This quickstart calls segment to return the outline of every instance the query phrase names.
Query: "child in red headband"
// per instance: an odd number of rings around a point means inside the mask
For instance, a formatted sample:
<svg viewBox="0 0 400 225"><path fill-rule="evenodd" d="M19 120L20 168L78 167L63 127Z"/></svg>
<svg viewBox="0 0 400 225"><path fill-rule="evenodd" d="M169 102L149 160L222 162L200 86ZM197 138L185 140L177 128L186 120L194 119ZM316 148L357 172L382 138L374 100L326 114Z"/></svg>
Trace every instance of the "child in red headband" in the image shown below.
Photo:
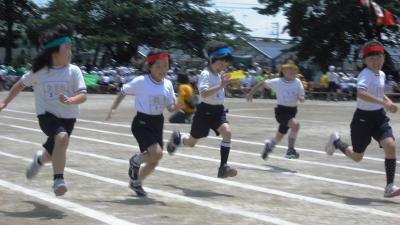
<svg viewBox="0 0 400 225"><path fill-rule="evenodd" d="M351 137L352 145L347 144L341 140L339 135L336 131L332 134L326 146L326 153L331 156L337 148L347 156L357 162L361 161L364 155L365 150L371 141L371 137L375 139L384 150L385 156L385 166L387 183L385 188L384 197L392 197L400 195L400 189L394 185L394 181L396 165L396 145L391 126L389 124L389 119L386 115L385 109L392 113L397 112L397 106L384 94L385 78L385 73L381 70L385 61L384 48L382 44L376 41L370 41L364 45L362 52L363 53L364 63L366 67L362 70L357 79L357 108L354 114L351 124Z"/></svg>
<svg viewBox="0 0 400 225"><path fill-rule="evenodd" d="M106 120L110 119L112 115L126 95L135 95L135 106L137 113L131 125L131 130L139 145L141 153L137 153L132 156L130 160L129 175L130 179L129 186L139 197L147 194L142 186L142 182L149 174L153 172L162 156L163 148L163 127L164 121L163 112L166 107L170 112L180 110L176 102L174 90L171 81L165 79L169 68L169 55L162 52L151 52L147 57L146 63L150 72L148 75L137 77L130 82L123 85L108 114ZM145 164L141 169L140 167L143 161Z"/></svg>

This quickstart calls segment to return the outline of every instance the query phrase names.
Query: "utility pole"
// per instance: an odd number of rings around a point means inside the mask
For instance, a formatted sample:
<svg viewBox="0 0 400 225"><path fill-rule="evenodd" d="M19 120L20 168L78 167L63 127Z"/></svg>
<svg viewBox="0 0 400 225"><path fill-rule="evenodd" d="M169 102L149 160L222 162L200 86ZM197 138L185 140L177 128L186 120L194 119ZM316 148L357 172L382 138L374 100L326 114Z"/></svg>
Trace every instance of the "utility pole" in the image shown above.
<svg viewBox="0 0 400 225"><path fill-rule="evenodd" d="M272 25L272 30L270 34L273 35L275 35L277 40L279 39L279 32L280 34L279 27L279 22L274 22L276 23L271 23Z"/></svg>

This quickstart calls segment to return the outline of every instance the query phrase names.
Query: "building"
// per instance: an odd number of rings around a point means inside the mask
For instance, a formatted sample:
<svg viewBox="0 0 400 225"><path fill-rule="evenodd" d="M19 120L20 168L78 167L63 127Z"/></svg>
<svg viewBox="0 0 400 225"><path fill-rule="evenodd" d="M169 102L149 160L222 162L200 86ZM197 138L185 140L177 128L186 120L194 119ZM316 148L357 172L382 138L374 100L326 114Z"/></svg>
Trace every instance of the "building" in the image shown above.
<svg viewBox="0 0 400 225"><path fill-rule="evenodd" d="M272 71L276 71L278 66L284 58L295 55L295 52L290 49L295 45L290 42L289 44L290 40L281 39L277 39L257 38L254 37L246 39L241 39L246 43L239 49L234 51L234 56L238 55L242 57L251 57L252 62L256 62L262 65L268 65Z"/></svg>

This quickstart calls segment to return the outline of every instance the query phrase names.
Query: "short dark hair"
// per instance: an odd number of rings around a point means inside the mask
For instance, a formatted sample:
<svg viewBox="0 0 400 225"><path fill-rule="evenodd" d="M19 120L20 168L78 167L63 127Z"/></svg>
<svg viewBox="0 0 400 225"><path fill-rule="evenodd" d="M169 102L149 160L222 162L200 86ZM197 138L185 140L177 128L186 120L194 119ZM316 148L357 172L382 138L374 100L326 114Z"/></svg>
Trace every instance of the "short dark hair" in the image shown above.
<svg viewBox="0 0 400 225"><path fill-rule="evenodd" d="M32 71L35 72L39 71L41 69L46 66L51 68L52 64L52 54L59 51L60 46L56 46L54 47L45 49L36 56L33 60ZM42 36L39 41L41 45L45 45L50 42L61 37L68 36L72 36L73 34L73 30L67 26L63 24L57 25L54 29L49 31Z"/></svg>
<svg viewBox="0 0 400 225"><path fill-rule="evenodd" d="M211 41L209 41L206 45L206 50L209 58L210 54L211 54L216 51L223 48L228 48L228 45L224 42L213 40ZM217 57L212 57L211 60L211 64L215 63L218 60L232 61L233 58L231 54L226 55Z"/></svg>
<svg viewBox="0 0 400 225"><path fill-rule="evenodd" d="M177 77L177 82L180 84L187 84L189 83L189 79L187 74L180 72L178 72Z"/></svg>

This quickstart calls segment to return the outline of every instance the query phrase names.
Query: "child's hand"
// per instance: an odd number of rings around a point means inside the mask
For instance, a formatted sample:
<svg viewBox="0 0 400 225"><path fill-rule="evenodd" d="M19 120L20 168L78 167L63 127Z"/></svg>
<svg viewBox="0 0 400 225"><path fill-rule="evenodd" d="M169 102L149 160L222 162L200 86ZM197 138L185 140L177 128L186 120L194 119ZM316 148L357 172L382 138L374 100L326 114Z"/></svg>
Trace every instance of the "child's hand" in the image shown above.
<svg viewBox="0 0 400 225"><path fill-rule="evenodd" d="M223 73L225 74L221 75L221 86L224 87L225 87L233 81L230 80L231 74L229 73Z"/></svg>
<svg viewBox="0 0 400 225"><path fill-rule="evenodd" d="M246 101L248 102L252 102L253 96L254 95L248 94L246 96Z"/></svg>
<svg viewBox="0 0 400 225"><path fill-rule="evenodd" d="M59 101L63 103L64 104L68 105L72 104L72 102L71 98L68 97L63 94L59 94Z"/></svg>
<svg viewBox="0 0 400 225"><path fill-rule="evenodd" d="M183 109L185 108L185 104L181 103L176 103L174 107L174 111L176 112L180 112L184 113Z"/></svg>
<svg viewBox="0 0 400 225"><path fill-rule="evenodd" d="M396 113L398 108L390 99L385 98L383 102L384 108L388 111L392 113Z"/></svg>
<svg viewBox="0 0 400 225"><path fill-rule="evenodd" d="M113 114L117 111L115 109L111 109L107 115L107 118L106 116L105 121L107 121L111 119L112 115Z"/></svg>
<svg viewBox="0 0 400 225"><path fill-rule="evenodd" d="M305 100L304 96L297 95L297 98L302 104Z"/></svg>
<svg viewBox="0 0 400 225"><path fill-rule="evenodd" d="M392 104L388 109L388 111L392 113L396 113L398 109L398 107L396 105Z"/></svg>

